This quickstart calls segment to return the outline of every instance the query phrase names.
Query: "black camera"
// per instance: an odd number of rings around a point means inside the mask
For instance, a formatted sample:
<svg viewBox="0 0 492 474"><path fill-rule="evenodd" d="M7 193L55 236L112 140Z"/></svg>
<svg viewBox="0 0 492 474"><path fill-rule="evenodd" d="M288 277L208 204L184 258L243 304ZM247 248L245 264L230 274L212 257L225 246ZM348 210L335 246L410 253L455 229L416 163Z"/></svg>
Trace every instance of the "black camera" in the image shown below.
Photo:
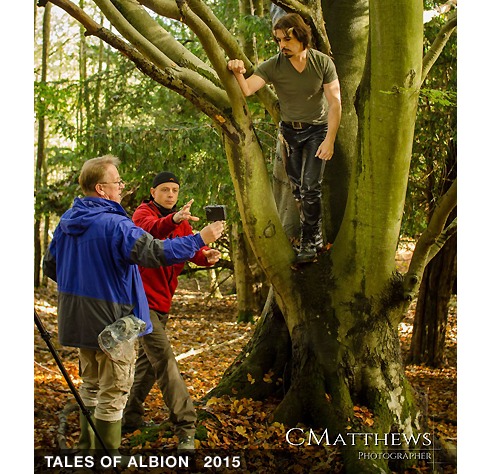
<svg viewBox="0 0 492 474"><path fill-rule="evenodd" d="M224 205L207 205L209 206L205 206L206 216L207 221L212 221L210 222L219 221L223 221L227 219L226 206Z"/></svg>

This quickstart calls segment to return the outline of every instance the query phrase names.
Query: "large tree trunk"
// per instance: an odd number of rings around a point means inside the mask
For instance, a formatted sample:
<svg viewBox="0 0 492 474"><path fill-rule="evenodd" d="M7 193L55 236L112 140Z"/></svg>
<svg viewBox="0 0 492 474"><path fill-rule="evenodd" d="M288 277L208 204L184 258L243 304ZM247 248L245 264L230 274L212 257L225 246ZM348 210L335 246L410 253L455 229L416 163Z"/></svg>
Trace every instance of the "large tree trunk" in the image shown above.
<svg viewBox="0 0 492 474"><path fill-rule="evenodd" d="M325 192L325 209L330 225L325 230L335 242L332 251L319 257L318 262L295 271L289 280L273 287L288 329L289 339L281 339L290 345L283 349L275 337L274 355L261 350L265 325L272 324L275 312L265 308L265 322L253 337L251 348L231 367L214 393L232 393L259 398L275 393L277 388L270 380L281 381L286 392L275 413L276 419L294 427L299 421L313 427L327 427L340 434L346 433L347 422L359 432L386 433L404 433L409 437L424 429L423 413L417 405L415 395L404 374L397 329L405 305L402 279L395 274L394 257L405 195L411 151L421 59L420 50L410 39L397 45L385 44L387 57L403 57L405 65L389 71L386 64L377 60L381 45L373 40L365 75L356 103L357 73L342 70L341 77L347 78L347 87L342 80L344 116L339 137L336 157L342 185L333 178L327 182L340 193ZM348 447L345 451L346 472L374 472L378 465L383 471L388 462L382 459L360 463L357 451L385 451L392 446L367 446L357 440L357 449ZM362 25L367 19L366 2L344 3L337 9L334 1L329 12L339 21L344 18L353 19L358 12ZM413 28L422 28L417 3L410 4L404 13L397 11L387 2L379 2L372 10L372 15L406 15L414 21ZM285 193L278 205L288 235L295 233L295 212L285 196L286 187L279 172L275 184ZM359 37L344 45L341 26L330 38L335 48L340 47L339 55L354 53L354 49L364 50L364 28L358 29ZM354 416L354 405L367 405L378 421L372 426L360 426ZM284 306L282 300L293 287L299 301L296 305ZM344 178L349 184L349 201L345 208L343 187ZM348 178L351 160L356 160L357 165ZM355 145L354 134L360 136L359 145ZM380 32L373 31L371 37L381 37ZM375 141L381 142L376 148L369 144ZM343 209L345 214L339 231ZM330 177L337 177L337 172L333 171ZM403 448L415 448L407 443ZM402 469L406 463L396 466Z"/></svg>
<svg viewBox="0 0 492 474"><path fill-rule="evenodd" d="M356 106L356 98L364 68L368 45L369 23L369 0L328 0L323 10L328 35L330 39L331 51L341 83L342 104L343 120L339 129L335 146L335 157L326 165L323 186L324 207L323 212L323 226L326 241L333 243L340 228L345 211L348 195L348 187L353 165L357 160L359 150L358 139L358 120Z"/></svg>
<svg viewBox="0 0 492 474"><path fill-rule="evenodd" d="M405 304L402 278L396 275L394 257L398 239L410 160L421 65L421 50L415 40L422 37L421 5L412 1L402 9L391 2L382 1L371 4L371 16L379 19L372 24L370 48L364 78L355 101L357 79L350 75L348 63L341 61L341 77L349 78L344 97L344 111L334 163L343 156L344 162L338 162L339 169L350 169L351 158L357 163L348 178L348 202L345 208L342 194L325 193L327 215L334 216L324 233L331 233L334 243L331 253L319 256L317 263L303 267L292 274L289 280L274 284L276 299L284 316L290 337L290 348L281 349L275 340L275 354L292 355L279 366L289 369L289 378L264 362L269 360L264 352L251 353L233 366L215 393L236 393L259 397L274 393L276 388L263 379L281 380L287 391L275 413L276 419L292 427L301 421L309 426L328 427L338 433L346 433L347 422L359 432L377 433L381 436L388 433L403 433L409 437L424 430L423 413L417 405L415 395L404 374L397 329ZM387 451L392 446L366 446L357 441L357 449L345 449L346 472L375 472L378 466L385 471L388 462L382 459L361 463L357 458L357 451ZM328 13L339 21L344 18L353 20L359 13L361 24L366 20L367 2L344 2L340 5L333 2ZM335 48L339 47L338 57L365 48L359 37L344 44L341 27L329 37ZM358 424L352 408L356 405L367 405L374 415L375 424L369 427ZM410 21L416 34L394 44L395 31ZM264 374L248 384L247 375L252 373L244 368L260 367ZM298 300L297 304L284 306L282 301L293 288ZM376 28L384 23L393 26L383 32ZM282 202L278 209L293 209ZM341 222L341 209L345 211L340 229L336 224ZM414 448L408 442L402 449ZM363 39L363 28L357 30ZM259 339L253 347L261 347ZM380 60L383 50L386 61Z"/></svg>
<svg viewBox="0 0 492 474"><path fill-rule="evenodd" d="M206 398L228 394L240 394L241 397L257 399L264 399L272 395L282 395L288 388L290 381L290 370L291 346L289 333L283 316L274 298L273 289L271 289L261 317L257 323L255 332L251 340L247 343L238 357L226 371L219 385L209 392ZM276 338L271 338L274 333Z"/></svg>

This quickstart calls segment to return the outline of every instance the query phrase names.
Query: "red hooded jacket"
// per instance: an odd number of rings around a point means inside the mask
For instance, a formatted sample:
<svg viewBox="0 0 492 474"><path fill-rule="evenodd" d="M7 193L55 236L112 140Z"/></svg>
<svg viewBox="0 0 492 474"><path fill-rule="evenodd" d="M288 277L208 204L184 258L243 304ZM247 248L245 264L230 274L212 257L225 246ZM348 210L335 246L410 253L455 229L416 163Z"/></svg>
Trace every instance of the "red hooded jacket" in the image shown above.
<svg viewBox="0 0 492 474"><path fill-rule="evenodd" d="M178 284L178 277L184 268L184 263L180 263L169 266L163 266L156 268L151 268L139 267L150 310L151 309L159 312L168 313L170 309L173 296ZM132 218L135 224L151 234L154 238L165 239L179 237L193 234L192 226L185 220L178 224L175 224L172 219L175 212L171 212L163 217L163 215L153 201L144 201L135 211ZM200 266L211 266L203 254L203 250L208 250L210 247L204 246L189 260Z"/></svg>

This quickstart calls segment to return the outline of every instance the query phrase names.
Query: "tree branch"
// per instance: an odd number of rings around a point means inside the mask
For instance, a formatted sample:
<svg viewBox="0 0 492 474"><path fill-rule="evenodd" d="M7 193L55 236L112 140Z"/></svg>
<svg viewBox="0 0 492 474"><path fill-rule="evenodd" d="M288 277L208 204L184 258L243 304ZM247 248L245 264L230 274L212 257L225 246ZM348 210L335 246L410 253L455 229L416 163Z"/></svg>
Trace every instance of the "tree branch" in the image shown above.
<svg viewBox="0 0 492 474"><path fill-rule="evenodd" d="M457 233L457 219L454 219L446 228L441 234L436 241L434 245L430 248L427 260L426 265L434 258L444 245L451 237Z"/></svg>
<svg viewBox="0 0 492 474"><path fill-rule="evenodd" d="M424 81L427 75L441 53L451 36L454 32L457 26L457 16L455 12L454 13L447 23L442 27L434 41L432 45L424 57L423 61L421 79L421 86Z"/></svg>
<svg viewBox="0 0 492 474"><path fill-rule="evenodd" d="M196 72L213 82L217 86L221 88L220 82L214 70L186 48L178 41L162 26L157 22L137 0L111 0L114 5L123 13L126 20L143 36L158 49L173 61L182 67L187 68Z"/></svg>
<svg viewBox="0 0 492 474"><path fill-rule="evenodd" d="M223 41L224 35L222 32L225 28L216 18L211 10L206 7L198 0L188 0L179 4L182 19L197 35L208 57L222 82L231 101L238 100L242 95L232 74L228 71L226 60L221 49L216 47L218 40ZM202 18L195 10L197 10L203 15L209 15ZM214 31L210 28L214 26Z"/></svg>
<svg viewBox="0 0 492 474"><path fill-rule="evenodd" d="M298 0L272 0L272 3L283 9L285 11L289 13L292 12L296 12L304 18L309 17L309 7L304 3Z"/></svg>
<svg viewBox="0 0 492 474"><path fill-rule="evenodd" d="M181 80L190 86L198 89L217 106L222 109L230 107L227 97L222 90L199 74L185 67L181 67L171 60L151 42L136 29L111 1L115 1L123 11L122 2L118 0L95 0L95 2L103 12L110 22L118 31L148 59L161 69L169 68L174 70L172 74L179 74Z"/></svg>
<svg viewBox="0 0 492 474"><path fill-rule="evenodd" d="M139 3L147 7L158 14L184 23L190 27L195 33L204 32L203 27L198 21L199 18L213 33L214 39L226 52L233 50L234 51L240 50L238 43L227 29L216 17L211 9L201 1L194 1L154 0L139 0ZM192 11L196 16L189 16L189 11Z"/></svg>
<svg viewBox="0 0 492 474"><path fill-rule="evenodd" d="M110 0L94 0L96 4L101 10L109 21L121 34L125 38L141 52L148 59L161 69L172 68L176 68L178 71L179 66L171 60L150 42L132 26Z"/></svg>
<svg viewBox="0 0 492 474"><path fill-rule="evenodd" d="M440 247L441 242L447 240L451 234L453 230L453 224L443 231L447 219L451 211L456 207L457 201L457 181L456 179L446 193L439 199L431 218L428 226L419 239L417 243L407 272L404 279L404 293L405 299L408 303L413 299L419 287L424 269L429 261L437 252Z"/></svg>
<svg viewBox="0 0 492 474"><path fill-rule="evenodd" d="M62 450L68 450L67 439L67 431L70 424L68 420L69 415L73 412L77 410L79 407L76 401L70 400L72 401L67 402L63 409L59 413L59 425L56 436L58 448Z"/></svg>
<svg viewBox="0 0 492 474"><path fill-rule="evenodd" d="M81 9L69 0L49 0L54 4L63 9L83 25L87 31L87 35L92 35L101 39L122 53L135 64L137 68L150 78L181 95L187 99L215 122L233 142L237 142L237 130L232 126L231 122L224 117L223 108L216 105L199 89L195 83L189 84L183 80L179 70L172 68L161 69L143 56L137 49L130 45L107 29L98 24ZM194 73L198 77L202 77L195 73Z"/></svg>

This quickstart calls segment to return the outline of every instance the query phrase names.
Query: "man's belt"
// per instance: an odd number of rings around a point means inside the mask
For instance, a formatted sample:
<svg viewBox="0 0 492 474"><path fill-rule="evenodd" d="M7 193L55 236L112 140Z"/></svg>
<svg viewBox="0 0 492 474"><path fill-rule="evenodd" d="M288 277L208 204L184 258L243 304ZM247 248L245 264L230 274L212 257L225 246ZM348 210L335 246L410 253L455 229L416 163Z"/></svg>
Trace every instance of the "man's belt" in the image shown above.
<svg viewBox="0 0 492 474"><path fill-rule="evenodd" d="M300 130L305 129L313 125L313 124L303 122L291 121L281 121L282 125L283 125L296 130Z"/></svg>

